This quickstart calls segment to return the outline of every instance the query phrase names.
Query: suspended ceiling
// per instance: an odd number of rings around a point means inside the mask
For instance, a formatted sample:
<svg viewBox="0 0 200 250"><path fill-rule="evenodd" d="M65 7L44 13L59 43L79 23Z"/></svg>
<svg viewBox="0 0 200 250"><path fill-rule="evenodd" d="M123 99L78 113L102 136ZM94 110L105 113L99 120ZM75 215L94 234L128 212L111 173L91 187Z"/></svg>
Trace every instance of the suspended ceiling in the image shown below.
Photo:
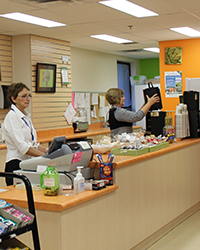
<svg viewBox="0 0 200 250"><path fill-rule="evenodd" d="M110 8L103 5L99 4L97 0L72 0L54 1L46 3L39 3L38 0L0 0L0 14L15 12L20 12L52 20L67 24L63 27L51 28L46 28L39 26L20 22L0 17L0 34L13 36L31 34L69 41L72 47L87 49L102 52L121 55L136 58L154 58L159 57L159 54L142 50L143 48L152 47L159 47L159 41L186 39L191 38L169 30L173 27L177 27L188 26L200 31L200 0L194 0L128 0L141 6L151 10L159 14L159 16L141 18L137 18ZM107 34L127 39L134 42L130 44L117 44L90 38L90 35L95 35L98 34Z"/></svg>

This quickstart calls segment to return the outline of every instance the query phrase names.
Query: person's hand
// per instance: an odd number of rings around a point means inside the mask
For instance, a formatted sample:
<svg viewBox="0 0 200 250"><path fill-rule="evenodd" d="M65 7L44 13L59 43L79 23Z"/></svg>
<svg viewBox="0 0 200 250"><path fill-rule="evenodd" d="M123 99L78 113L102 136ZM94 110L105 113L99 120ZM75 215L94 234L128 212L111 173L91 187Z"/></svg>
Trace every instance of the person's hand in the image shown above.
<svg viewBox="0 0 200 250"><path fill-rule="evenodd" d="M147 96L147 103L151 104L151 106L156 103L160 102L160 96L159 98L158 94L155 94L150 98L147 94L146 98Z"/></svg>

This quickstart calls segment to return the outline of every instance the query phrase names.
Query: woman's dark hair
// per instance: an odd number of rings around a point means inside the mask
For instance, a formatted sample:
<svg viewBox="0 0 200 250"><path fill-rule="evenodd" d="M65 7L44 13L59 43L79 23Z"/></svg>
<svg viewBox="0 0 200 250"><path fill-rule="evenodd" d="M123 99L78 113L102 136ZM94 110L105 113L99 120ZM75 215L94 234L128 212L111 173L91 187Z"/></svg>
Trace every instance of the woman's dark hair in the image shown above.
<svg viewBox="0 0 200 250"><path fill-rule="evenodd" d="M115 104L119 104L121 99L122 96L123 98L124 92L122 89L118 88L110 88L106 93L106 100L107 100L109 104L113 105Z"/></svg>
<svg viewBox="0 0 200 250"><path fill-rule="evenodd" d="M16 99L20 91L21 92L25 87L28 90L30 90L28 86L25 84L21 82L17 83L12 83L9 87L7 97L10 102L14 104L15 104L12 100L11 96L12 97L15 99Z"/></svg>

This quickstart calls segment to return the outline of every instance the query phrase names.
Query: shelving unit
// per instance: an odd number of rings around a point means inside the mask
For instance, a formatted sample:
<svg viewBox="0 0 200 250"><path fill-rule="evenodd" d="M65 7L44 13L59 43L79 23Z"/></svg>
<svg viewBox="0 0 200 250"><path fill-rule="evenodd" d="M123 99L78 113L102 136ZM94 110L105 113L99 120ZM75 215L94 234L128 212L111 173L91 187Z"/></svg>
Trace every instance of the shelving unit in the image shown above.
<svg viewBox="0 0 200 250"><path fill-rule="evenodd" d="M20 174L8 173L0 172L0 177L12 178L16 178L20 179L24 182L26 189L27 198L28 204L28 209L31 214L34 215L34 219L32 223L28 225L22 227L12 231L11 232L0 235L0 243L7 240L14 238L19 235L20 235L29 231L32 231L32 233L34 248L36 250L41 250L40 245L38 231L36 217L34 202L32 188L31 184L29 180L26 176Z"/></svg>

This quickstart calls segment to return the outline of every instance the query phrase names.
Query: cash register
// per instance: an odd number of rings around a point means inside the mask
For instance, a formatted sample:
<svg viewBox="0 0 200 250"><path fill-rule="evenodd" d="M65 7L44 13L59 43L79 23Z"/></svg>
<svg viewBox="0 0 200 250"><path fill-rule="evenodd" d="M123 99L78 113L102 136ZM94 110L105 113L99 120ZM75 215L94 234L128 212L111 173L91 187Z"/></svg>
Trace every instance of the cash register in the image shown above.
<svg viewBox="0 0 200 250"><path fill-rule="evenodd" d="M39 177L40 173L41 173L39 169L42 169L43 166L51 165L55 167L59 173L60 184L70 184L72 179L76 174L77 169L75 168L78 166L83 166L82 173L86 179L91 177L91 170L88 166L91 159L93 155L93 150L91 146L88 141L78 141L72 142L74 141L67 142L65 135L60 137L55 137L51 143L49 147L48 153L43 156L35 157L26 160L20 161L20 170L13 171L16 173L23 174L29 178L30 182L35 185L40 184ZM14 179L14 184L18 184L20 180ZM71 176L71 178L68 177Z"/></svg>

